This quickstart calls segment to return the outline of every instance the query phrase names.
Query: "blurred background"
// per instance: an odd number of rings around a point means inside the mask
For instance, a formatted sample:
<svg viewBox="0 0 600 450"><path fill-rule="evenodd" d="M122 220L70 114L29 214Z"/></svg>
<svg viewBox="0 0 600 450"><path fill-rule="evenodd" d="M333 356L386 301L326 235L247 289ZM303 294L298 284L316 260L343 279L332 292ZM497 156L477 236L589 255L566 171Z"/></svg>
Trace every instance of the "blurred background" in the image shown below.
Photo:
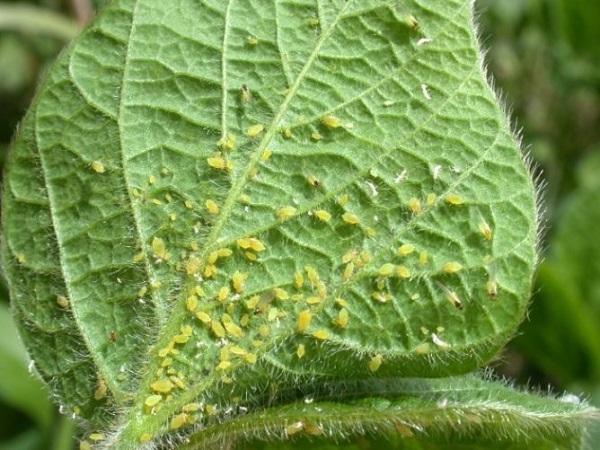
<svg viewBox="0 0 600 450"><path fill-rule="evenodd" d="M561 394L565 391L581 396L600 407L600 0L475 0L489 70L522 135L523 145L533 161L542 191L544 228L540 244L543 259L539 269L529 317L494 366L496 371L526 385ZM12 136L34 93L37 82L63 47L95 14L108 0L0 0L0 165L4 161ZM0 284L0 450L73 449L73 425L48 399L40 383L28 375L27 360L10 319L6 287ZM600 433L598 429L592 437L592 448L600 448Z"/></svg>

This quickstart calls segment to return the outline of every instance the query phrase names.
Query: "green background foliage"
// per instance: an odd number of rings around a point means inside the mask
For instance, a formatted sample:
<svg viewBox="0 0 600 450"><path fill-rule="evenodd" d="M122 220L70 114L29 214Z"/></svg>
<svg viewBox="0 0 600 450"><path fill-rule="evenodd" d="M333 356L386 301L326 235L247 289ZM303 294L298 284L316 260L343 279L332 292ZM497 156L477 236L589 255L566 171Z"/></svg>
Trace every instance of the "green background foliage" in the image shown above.
<svg viewBox="0 0 600 450"><path fill-rule="evenodd" d="M598 144L597 127L593 126L598 116L598 59L593 16L598 18L598 9L593 2L519 2L482 0L478 5L481 11L482 33L490 50L488 57L490 68L524 128L524 141L545 171L549 230L546 235L547 257L540 270L538 293L531 310L531 320L522 327L523 335L517 338L506 353L500 370L523 381L530 379L543 386L549 381L557 390L570 389L577 393L593 393L597 390L600 338L594 331L599 321L600 290L597 286L599 268L593 256L598 254L593 245L598 208L590 207L600 187L595 180ZM74 17L74 12L55 4L46 5L57 13L49 19L57 21L43 28L44 16L20 27L6 27L0 36L0 57L10 62L1 68L12 67L0 91L7 116L2 122L4 148L35 84L38 70L50 61L74 25L61 17ZM68 436L73 431L69 421L53 412L49 402L42 406L41 386L34 380L23 375L28 369L11 327L2 327L8 333L1 348L8 373L15 374L2 380L6 387L0 393L7 405L4 424L20 414L31 417L31 426L27 429L15 425L7 427L6 439L11 448L68 448ZM243 112L258 122L269 106L269 98L262 97L252 103L253 110ZM99 354L107 353L107 337L115 326L95 331ZM89 145L90 149L110 140L110 136L98 136ZM140 165L145 169L134 176L145 177L151 160ZM94 376L83 376L80 381L84 384L94 382ZM110 110L110 97L97 99ZM106 190L94 194L108 195L112 183L108 181ZM220 196L218 187L208 186L202 186ZM144 327L142 318L130 326ZM89 160L102 159L103 155L90 155ZM180 172L185 173L187 165L181 162ZM24 17L33 17L34 11L28 10ZM245 106L236 99L238 111ZM91 62L82 60L81 68ZM125 277L137 277L134 272ZM66 177L78 174L61 174Z"/></svg>

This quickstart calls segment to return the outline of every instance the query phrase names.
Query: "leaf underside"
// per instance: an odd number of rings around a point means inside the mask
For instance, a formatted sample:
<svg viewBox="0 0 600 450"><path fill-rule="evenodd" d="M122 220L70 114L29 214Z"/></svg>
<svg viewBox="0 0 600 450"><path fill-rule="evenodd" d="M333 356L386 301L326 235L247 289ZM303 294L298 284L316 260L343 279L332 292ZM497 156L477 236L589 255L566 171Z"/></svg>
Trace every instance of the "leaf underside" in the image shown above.
<svg viewBox="0 0 600 450"><path fill-rule="evenodd" d="M9 159L3 196L3 257L19 329L38 370L60 403L97 429L119 430L114 446L164 434L169 429L214 420L226 423L232 410L264 408L283 393L328 382L398 377L439 377L469 372L493 357L523 319L535 260L536 218L534 188L505 118L485 78L475 40L469 1L423 1L143 1L123 0L112 3L86 32L76 39L50 72L20 130Z"/></svg>

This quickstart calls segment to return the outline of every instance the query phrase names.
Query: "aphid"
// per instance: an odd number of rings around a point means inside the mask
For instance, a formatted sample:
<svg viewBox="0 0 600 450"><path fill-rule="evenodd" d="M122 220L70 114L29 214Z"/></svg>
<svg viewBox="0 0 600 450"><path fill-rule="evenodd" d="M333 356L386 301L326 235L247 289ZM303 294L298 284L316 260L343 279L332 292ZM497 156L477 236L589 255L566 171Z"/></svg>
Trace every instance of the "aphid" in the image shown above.
<svg viewBox="0 0 600 450"><path fill-rule="evenodd" d="M249 246L250 249L256 252L261 252L265 250L266 250L266 248L263 242L256 238L248 238Z"/></svg>
<svg viewBox="0 0 600 450"><path fill-rule="evenodd" d="M246 135L251 138L257 137L260 134L264 131L264 126L261 124L257 124L250 126L246 131Z"/></svg>
<svg viewBox="0 0 600 450"><path fill-rule="evenodd" d="M105 439L105 435L101 433L91 433L88 438L93 441L96 442L101 441Z"/></svg>
<svg viewBox="0 0 600 450"><path fill-rule="evenodd" d="M419 264L422 268L423 267L428 264L428 254L426 251L422 251L419 255Z"/></svg>
<svg viewBox="0 0 600 450"><path fill-rule="evenodd" d="M308 184L314 187L320 187L321 185L321 183L315 176L311 175L307 177L307 180Z"/></svg>
<svg viewBox="0 0 600 450"><path fill-rule="evenodd" d="M175 335L172 339L175 344L184 344L188 342L190 337L182 334L177 334L179 335Z"/></svg>
<svg viewBox="0 0 600 450"><path fill-rule="evenodd" d="M293 217L297 210L292 206L286 206L276 211L276 216L281 220L290 219L288 218Z"/></svg>
<svg viewBox="0 0 600 450"><path fill-rule="evenodd" d="M245 204L247 205L248 204L251 202L250 196L246 194L241 194L240 197L240 201Z"/></svg>
<svg viewBox="0 0 600 450"><path fill-rule="evenodd" d="M492 230L489 225L481 215L480 216L480 220L478 224L478 228L480 232L486 240L491 240L493 236L493 234Z"/></svg>
<svg viewBox="0 0 600 450"><path fill-rule="evenodd" d="M248 277L248 273L242 273L238 271L236 271L232 276L232 286L235 292L240 294L243 290L245 282Z"/></svg>
<svg viewBox="0 0 600 450"><path fill-rule="evenodd" d="M463 266L459 263L455 261L450 261L452 262L447 262L442 265L441 267L441 271L445 273L450 274L456 273L462 270Z"/></svg>
<svg viewBox="0 0 600 450"><path fill-rule="evenodd" d="M94 392L94 399L96 400L100 400L106 397L106 394L108 389L105 380L99 377L97 386Z"/></svg>
<svg viewBox="0 0 600 450"><path fill-rule="evenodd" d="M224 338L226 333L224 328L223 327L219 322L215 320L211 320L211 329L215 336L219 338Z"/></svg>
<svg viewBox="0 0 600 450"><path fill-rule="evenodd" d="M341 298L337 298L335 301L335 304L338 306L343 308L348 306L348 305L345 299Z"/></svg>
<svg viewBox="0 0 600 450"><path fill-rule="evenodd" d="M364 230L366 236L370 237L374 237L376 235L376 231L374 228L370 227L366 227Z"/></svg>
<svg viewBox="0 0 600 450"><path fill-rule="evenodd" d="M355 225L360 223L360 219L355 215L351 213L347 212L342 215L342 219L345 220L343 221L349 224Z"/></svg>
<svg viewBox="0 0 600 450"><path fill-rule="evenodd" d="M315 28L319 26L319 22L320 23L318 18L311 18L308 23L310 27L311 27Z"/></svg>
<svg viewBox="0 0 600 450"><path fill-rule="evenodd" d="M151 199L151 203L158 206L162 205L162 202L158 199Z"/></svg>
<svg viewBox="0 0 600 450"><path fill-rule="evenodd" d="M326 330L318 330L314 332L313 331L312 335L314 338L320 340L324 340L328 338L329 334L330 333Z"/></svg>
<svg viewBox="0 0 600 450"><path fill-rule="evenodd" d="M288 127L287 127L282 130L282 134L285 139L289 139L292 137L292 133L290 128Z"/></svg>
<svg viewBox="0 0 600 450"><path fill-rule="evenodd" d="M186 336L191 336L193 332L193 328L189 325L185 325L180 328L181 333Z"/></svg>
<svg viewBox="0 0 600 450"><path fill-rule="evenodd" d="M246 309L247 307L250 311L251 310L255 309L258 304L260 300L260 296L259 295L255 295L246 301Z"/></svg>
<svg viewBox="0 0 600 450"><path fill-rule="evenodd" d="M338 204L342 207L346 207L344 206L348 203L349 197L349 195L348 194L344 194L338 199Z"/></svg>
<svg viewBox="0 0 600 450"><path fill-rule="evenodd" d="M415 248L413 245L408 244L404 244L397 248L397 254L400 256L405 256L414 252Z"/></svg>
<svg viewBox="0 0 600 450"><path fill-rule="evenodd" d="M289 299L289 294L284 289L280 288L274 288L273 290L275 298L279 300L285 300Z"/></svg>
<svg viewBox="0 0 600 450"><path fill-rule="evenodd" d="M258 40L257 38L252 36L248 36L246 41L248 46L255 46L258 44Z"/></svg>
<svg viewBox="0 0 600 450"><path fill-rule="evenodd" d="M380 367L383 360L383 356L380 354L376 354L376 355L372 357L369 363L369 370L372 372L376 372Z"/></svg>
<svg viewBox="0 0 600 450"><path fill-rule="evenodd" d="M207 264L204 269L203 273L204 277L209 278L211 278L215 276L218 272L218 270L215 266L211 264Z"/></svg>
<svg viewBox="0 0 600 450"><path fill-rule="evenodd" d="M415 214L419 213L421 210L421 204L420 200L415 197L414 197L409 200L409 204L408 205L411 212Z"/></svg>
<svg viewBox="0 0 600 450"><path fill-rule="evenodd" d="M257 255L249 251L248 251L244 253L244 254L247 259L251 261L257 261Z"/></svg>
<svg viewBox="0 0 600 450"><path fill-rule="evenodd" d="M489 278L486 284L486 290L491 300L495 300L497 295L497 291L498 287L497 286L496 273L497 273L495 264L491 263L493 264L488 265L488 272Z"/></svg>
<svg viewBox="0 0 600 450"><path fill-rule="evenodd" d="M150 386L150 387L153 391L161 393L168 394L175 386L172 381L168 380L169 379L165 379L154 382Z"/></svg>
<svg viewBox="0 0 600 450"><path fill-rule="evenodd" d="M70 304L69 300L65 297L61 295L58 295L56 301L59 307L63 309L64 309L68 308Z"/></svg>
<svg viewBox="0 0 600 450"><path fill-rule="evenodd" d="M310 281L313 286L315 286L319 284L320 280L318 273L315 268L309 265L307 265L306 267L305 265L305 270Z"/></svg>
<svg viewBox="0 0 600 450"><path fill-rule="evenodd" d="M149 433L144 433L139 437L139 441L140 443L144 443L150 441L153 437L153 435Z"/></svg>
<svg viewBox="0 0 600 450"><path fill-rule="evenodd" d="M184 413L180 413L182 414L175 415L171 420L169 425L169 429L172 430L178 429L188 423L188 414Z"/></svg>
<svg viewBox="0 0 600 450"><path fill-rule="evenodd" d="M144 403L146 406L151 408L155 406L162 400L162 396L157 394L152 394L154 395L151 395L146 398Z"/></svg>
<svg viewBox="0 0 600 450"><path fill-rule="evenodd" d="M382 277L386 277L392 274L394 269L394 264L390 263L385 263L380 267L378 271L378 275Z"/></svg>
<svg viewBox="0 0 600 450"><path fill-rule="evenodd" d="M322 117L321 121L326 127L331 128L337 128L341 126L341 122L339 118L335 116L328 115L323 117Z"/></svg>
<svg viewBox="0 0 600 450"><path fill-rule="evenodd" d="M105 171L105 167L101 161L93 161L91 164L91 168L97 173L104 173Z"/></svg>
<svg viewBox="0 0 600 450"><path fill-rule="evenodd" d="M186 200L184 203L184 204L187 209L191 209L193 208L193 204L190 200Z"/></svg>
<svg viewBox="0 0 600 450"><path fill-rule="evenodd" d="M223 149L228 150L232 150L235 146L236 140L236 136L232 134L228 134L226 138L225 137L221 137L217 142L217 146Z"/></svg>
<svg viewBox="0 0 600 450"><path fill-rule="evenodd" d="M402 265L401 265L396 268L396 274L399 278L404 279L410 278L411 276L411 271L406 266Z"/></svg>
<svg viewBox="0 0 600 450"><path fill-rule="evenodd" d="M246 362L249 364L255 364L257 360L257 355L254 353L249 353L244 356L245 363Z"/></svg>
<svg viewBox="0 0 600 450"><path fill-rule="evenodd" d="M416 18L412 15L407 15L403 20L404 23L411 29L415 31L419 29L419 23Z"/></svg>
<svg viewBox="0 0 600 450"><path fill-rule="evenodd" d="M224 286L219 289L219 290L216 297L218 301L222 302L226 300L230 292L229 287L225 286Z"/></svg>
<svg viewBox="0 0 600 450"><path fill-rule="evenodd" d="M217 203L210 199L209 199L205 201L205 206L209 213L216 215L219 213L219 207L217 204Z"/></svg>
<svg viewBox="0 0 600 450"><path fill-rule="evenodd" d="M151 186L152 185L154 184L156 180L154 175L150 175L148 178L148 182Z"/></svg>
<svg viewBox="0 0 600 450"><path fill-rule="evenodd" d="M261 159L264 161L268 160L271 156L273 152L272 151L272 150L267 148L267 149L264 150L261 155Z"/></svg>
<svg viewBox="0 0 600 450"><path fill-rule="evenodd" d="M270 328L266 325L264 324L259 327L259 334L263 337L267 337L270 333Z"/></svg>
<svg viewBox="0 0 600 450"><path fill-rule="evenodd" d="M287 435L290 436L298 433L303 430L304 426L303 422L302 421L298 421L286 426L285 430Z"/></svg>
<svg viewBox="0 0 600 450"><path fill-rule="evenodd" d="M444 292L446 299L454 306L458 309L460 310L463 308L462 303L455 292L450 290L444 285L442 283L436 282L436 283L440 289Z"/></svg>
<svg viewBox="0 0 600 450"><path fill-rule="evenodd" d="M191 256L186 263L185 267L187 275L193 275L197 273L200 267L200 261L199 257Z"/></svg>
<svg viewBox="0 0 600 450"><path fill-rule="evenodd" d="M160 238L155 236L153 239L152 243L153 253L154 255L157 259L166 260L168 259L169 254L167 253L164 241Z"/></svg>
<svg viewBox="0 0 600 450"><path fill-rule="evenodd" d="M352 276L353 275L355 266L353 262L348 262L350 263L346 264L343 274L343 278L345 282L349 281Z"/></svg>
<svg viewBox="0 0 600 450"><path fill-rule="evenodd" d="M426 205L428 206L432 206L435 202L437 198L436 194L433 193L429 193L426 198Z"/></svg>
<svg viewBox="0 0 600 450"><path fill-rule="evenodd" d="M250 103L252 100L252 96L249 88L248 88L247 84L242 84L241 89L241 98L244 103Z"/></svg>
<svg viewBox="0 0 600 450"><path fill-rule="evenodd" d="M316 132L311 133L311 135L310 136L313 141L319 141L323 139L323 136L319 133L315 131Z"/></svg>
<svg viewBox="0 0 600 450"><path fill-rule="evenodd" d="M414 350L416 354L421 355L428 353L430 349L430 344L427 342L426 342L419 344Z"/></svg>
<svg viewBox="0 0 600 450"><path fill-rule="evenodd" d="M464 203L464 200L460 197L459 196L454 194L449 194L451 195L446 196L445 200L448 204L456 206L456 205L460 205Z"/></svg>
<svg viewBox="0 0 600 450"><path fill-rule="evenodd" d="M331 214L327 211L323 210L316 210L314 214L319 220L325 222L329 222L331 218Z"/></svg>
<svg viewBox="0 0 600 450"><path fill-rule="evenodd" d="M301 289L303 287L304 281L304 277L302 273L300 272L296 272L294 275L294 284L297 289Z"/></svg>
<svg viewBox="0 0 600 450"><path fill-rule="evenodd" d="M306 303L310 305L313 305L321 303L323 299L320 297L315 296L311 296L306 299Z"/></svg>
<svg viewBox="0 0 600 450"><path fill-rule="evenodd" d="M336 326L340 328L346 328L348 324L349 320L349 314L347 309L343 308L338 312L338 317L332 320L332 323Z"/></svg>
<svg viewBox="0 0 600 450"><path fill-rule="evenodd" d="M210 167L221 170L228 168L228 164L226 160L220 156L213 156L215 157L211 157L207 158L207 162Z"/></svg>
<svg viewBox="0 0 600 450"><path fill-rule="evenodd" d="M299 360L300 359L305 355L305 348L304 344L299 344L296 351L296 354Z"/></svg>
<svg viewBox="0 0 600 450"><path fill-rule="evenodd" d="M244 336L244 334L241 328L232 322L224 322L224 327L227 332L234 337L240 338Z"/></svg>
<svg viewBox="0 0 600 450"><path fill-rule="evenodd" d="M250 316L247 314L243 314L240 319L240 326L244 327L247 326L250 320Z"/></svg>
<svg viewBox="0 0 600 450"><path fill-rule="evenodd" d="M169 216L170 221L174 222L177 218L177 214L175 213L170 213Z"/></svg>
<svg viewBox="0 0 600 450"><path fill-rule="evenodd" d="M306 330L310 324L312 319L312 315L311 311L307 309L300 312L298 316L297 327L298 332L302 333L306 331Z"/></svg>

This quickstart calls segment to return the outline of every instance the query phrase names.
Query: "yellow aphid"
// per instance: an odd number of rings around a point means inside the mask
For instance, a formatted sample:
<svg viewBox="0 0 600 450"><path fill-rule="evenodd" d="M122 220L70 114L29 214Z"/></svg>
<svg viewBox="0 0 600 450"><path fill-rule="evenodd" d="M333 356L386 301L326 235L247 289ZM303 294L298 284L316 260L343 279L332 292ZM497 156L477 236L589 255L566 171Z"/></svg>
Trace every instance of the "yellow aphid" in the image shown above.
<svg viewBox="0 0 600 450"><path fill-rule="evenodd" d="M463 309L462 303L455 292L450 290L444 285L442 283L436 282L436 283L440 289L444 292L446 299L454 306L458 309L461 310Z"/></svg>
<svg viewBox="0 0 600 450"><path fill-rule="evenodd" d="M293 216L296 212L296 208L292 206L286 206L276 211L276 215L280 220L284 220L289 218Z"/></svg>
<svg viewBox="0 0 600 450"><path fill-rule="evenodd" d="M481 217L479 224L478 223L478 228L480 232L486 240L491 240L493 236L493 233L488 223L482 218Z"/></svg>
<svg viewBox="0 0 600 450"><path fill-rule="evenodd" d="M294 284L297 289L301 289L303 287L304 283L304 277L302 273L298 272L297 271L294 275Z"/></svg>
<svg viewBox="0 0 600 450"><path fill-rule="evenodd" d="M254 37L250 36L248 36L247 41L247 45L252 46L256 46L258 43L258 39Z"/></svg>
<svg viewBox="0 0 600 450"><path fill-rule="evenodd" d="M151 186L152 185L154 184L156 180L154 175L150 175L148 178L148 182Z"/></svg>
<svg viewBox="0 0 600 450"><path fill-rule="evenodd" d="M297 348L296 353L297 357L300 359L305 355L305 348L304 344L299 344Z"/></svg>
<svg viewBox="0 0 600 450"><path fill-rule="evenodd" d="M298 433L303 430L304 426L303 422L299 421L286 426L285 430L287 435L290 436ZM317 20L317 24L318 26L318 22ZM312 19L315 20L317 19Z"/></svg>
<svg viewBox="0 0 600 450"><path fill-rule="evenodd" d="M218 140L217 145L219 147L228 150L232 150L235 146L236 140L236 136L232 134L228 134L226 138L223 137Z"/></svg>
<svg viewBox="0 0 600 450"><path fill-rule="evenodd" d="M364 229L365 233L368 237L374 237L376 235L376 231L375 229L371 227L368 227Z"/></svg>
<svg viewBox="0 0 600 450"><path fill-rule="evenodd" d="M248 352L244 349L238 346L232 346L230 349L231 353L238 356L243 356L247 354Z"/></svg>
<svg viewBox="0 0 600 450"><path fill-rule="evenodd" d="M215 157L211 157L207 158L207 162L210 167L217 169L222 170L227 168L227 161L223 158L220 156L213 156Z"/></svg>
<svg viewBox="0 0 600 450"><path fill-rule="evenodd" d="M189 275L193 275L197 273L200 267L200 261L199 257L191 256L188 261L187 261L185 266L186 272Z"/></svg>
<svg viewBox="0 0 600 450"><path fill-rule="evenodd" d="M450 274L455 273L460 271L463 267L460 263L453 261L449 262L445 262L441 267L442 272Z"/></svg>
<svg viewBox="0 0 600 450"><path fill-rule="evenodd" d="M171 376L170 378L178 388L183 389L185 389L185 385L182 379L176 376ZM170 371L176 372L172 369Z"/></svg>
<svg viewBox="0 0 600 450"><path fill-rule="evenodd" d="M339 118L334 116L329 115L327 116L322 117L321 122L326 126L329 128L337 128L341 126L341 122Z"/></svg>
<svg viewBox="0 0 600 450"><path fill-rule="evenodd" d="M216 215L219 213L219 207L216 202L210 199L209 199L205 201L205 206L209 213Z"/></svg>
<svg viewBox="0 0 600 450"><path fill-rule="evenodd" d="M240 326L244 327L247 326L250 320L250 316L247 314L243 314L240 319Z"/></svg>
<svg viewBox="0 0 600 450"><path fill-rule="evenodd" d="M201 409L202 407L203 406L199 403L191 403L183 406L182 409L183 412L195 412Z"/></svg>
<svg viewBox="0 0 600 450"><path fill-rule="evenodd" d="M310 310L304 310L300 312L298 316L297 327L298 332L302 333L306 331L306 330L310 324L312 319L312 314Z"/></svg>
<svg viewBox="0 0 600 450"><path fill-rule="evenodd" d="M341 207L345 207L349 200L349 196L348 194L344 194L338 198L338 203Z"/></svg>
<svg viewBox="0 0 600 450"><path fill-rule="evenodd" d="M98 173L104 173L105 171L105 167L101 161L93 161L91 164L91 169Z"/></svg>
<svg viewBox="0 0 600 450"><path fill-rule="evenodd" d="M224 338L226 334L225 330L221 324L217 321L212 319L211 324L211 329L214 334L219 338Z"/></svg>
<svg viewBox="0 0 600 450"><path fill-rule="evenodd" d="M412 213L419 213L421 210L421 204L420 200L414 197L410 199L409 202L408 206Z"/></svg>
<svg viewBox="0 0 600 450"><path fill-rule="evenodd" d="M214 251L210 253L207 259L207 264L211 265L215 264L219 257L219 255L217 251Z"/></svg>
<svg viewBox="0 0 600 450"><path fill-rule="evenodd" d="M138 262L142 261L144 257L144 253L142 252L138 252L140 253L136 253L133 258L133 262Z"/></svg>
<svg viewBox="0 0 600 450"><path fill-rule="evenodd" d="M153 290L157 290L158 289L162 286L162 282L159 280L155 280L151 282L151 285L150 285Z"/></svg>
<svg viewBox="0 0 600 450"><path fill-rule="evenodd" d="M248 103L252 100L252 96L250 90L246 84L242 84L241 89L241 98L244 103Z"/></svg>
<svg viewBox="0 0 600 450"><path fill-rule="evenodd" d="M246 130L246 134L247 136L252 138L257 136L263 132L265 127L261 124L256 124L251 126Z"/></svg>
<svg viewBox="0 0 600 450"><path fill-rule="evenodd" d="M235 324L231 322L226 322L228 323L224 323L224 327L227 332L232 336L235 337L240 338L244 336L244 334L241 328Z"/></svg>
<svg viewBox="0 0 600 450"><path fill-rule="evenodd" d="M403 20L404 23L411 29L415 31L419 29L419 24L416 18L412 15L407 15Z"/></svg>
<svg viewBox="0 0 600 450"><path fill-rule="evenodd" d="M240 197L240 201L244 204L249 204L251 201L251 199L249 195L245 194L241 194Z"/></svg>
<svg viewBox="0 0 600 450"><path fill-rule="evenodd" d="M188 414L184 413L183 413L176 415L172 418L170 422L169 427L170 430L174 430L180 428L186 424L188 423Z"/></svg>
<svg viewBox="0 0 600 450"><path fill-rule="evenodd" d="M343 278L345 282L349 281L352 276L353 275L355 266L353 262L349 262L346 266L343 273Z"/></svg>
<svg viewBox="0 0 600 450"><path fill-rule="evenodd" d="M313 332L312 335L314 338L320 340L324 340L328 338L329 336L329 332L326 330L320 330Z"/></svg>
<svg viewBox="0 0 600 450"><path fill-rule="evenodd" d="M321 281L319 281L316 286L317 293L319 297L324 298L327 296L327 289L325 283L324 283Z"/></svg>
<svg viewBox="0 0 600 450"><path fill-rule="evenodd" d="M229 288L226 286L224 286L219 289L219 290L216 297L218 301L222 302L225 301L228 296L230 292Z"/></svg>
<svg viewBox="0 0 600 450"><path fill-rule="evenodd" d="M106 397L107 391L108 389L105 381L101 378L98 381L98 382L97 386L94 392L94 399L96 400L100 400Z"/></svg>
<svg viewBox="0 0 600 450"><path fill-rule="evenodd" d="M193 295L190 295L186 300L186 307L189 311L194 312L197 307L198 301L197 297Z"/></svg>
<svg viewBox="0 0 600 450"><path fill-rule="evenodd" d="M92 450L92 446L88 441L84 440L81 440L79 444L79 450Z"/></svg>
<svg viewBox="0 0 600 450"><path fill-rule="evenodd" d="M347 301L345 299L341 298L337 298L335 301L335 304L340 307L347 307L348 305Z"/></svg>
<svg viewBox="0 0 600 450"><path fill-rule="evenodd" d="M320 181L315 177L315 176L311 175L307 177L307 181L310 186L316 187L320 187L321 185Z"/></svg>
<svg viewBox="0 0 600 450"><path fill-rule="evenodd" d="M464 203L464 200L460 197L459 196L454 194L449 194L451 195L446 196L445 200L448 204L453 205L460 205Z"/></svg>
<svg viewBox="0 0 600 450"><path fill-rule="evenodd" d="M68 308L70 304L69 300L65 297L61 295L58 295L56 301L59 307L64 309Z"/></svg>
<svg viewBox="0 0 600 450"><path fill-rule="evenodd" d="M259 327L259 334L263 337L267 337L270 333L270 328L266 325L264 324Z"/></svg>
<svg viewBox="0 0 600 450"><path fill-rule="evenodd" d="M380 267L378 271L378 275L384 277L388 276L392 274L394 270L394 264L390 263L386 263Z"/></svg>
<svg viewBox="0 0 600 450"><path fill-rule="evenodd" d="M250 249L256 252L261 252L265 250L266 250L266 248L263 242L256 238L248 238L249 246L250 244Z"/></svg>
<svg viewBox="0 0 600 450"><path fill-rule="evenodd" d="M313 305L321 303L323 299L320 297L315 296L311 296L306 299L306 303L310 305Z"/></svg>
<svg viewBox="0 0 600 450"><path fill-rule="evenodd" d="M186 200L184 203L184 206L188 209L193 209L193 204L190 200Z"/></svg>
<svg viewBox="0 0 600 450"><path fill-rule="evenodd" d="M320 283L320 278L317 271L316 270L313 266L307 265L306 267L305 265L305 270L309 279L309 280L314 287Z"/></svg>
<svg viewBox="0 0 600 450"><path fill-rule="evenodd" d="M426 198L426 205L428 206L432 206L435 202L437 198L436 194L433 193L429 193Z"/></svg>
<svg viewBox="0 0 600 450"><path fill-rule="evenodd" d="M281 288L275 288L273 289L275 297L276 298L279 300L285 300L289 299L289 295L288 292Z"/></svg>
<svg viewBox="0 0 600 450"><path fill-rule="evenodd" d="M232 277L232 286L235 292L240 294L243 290L245 282L248 277L248 273L242 273L238 271L235 271Z"/></svg>
<svg viewBox="0 0 600 450"><path fill-rule="evenodd" d="M342 328L346 328L348 324L349 320L349 314L347 309L343 308L338 312L338 317L332 320L332 323L336 326Z"/></svg>
<svg viewBox="0 0 600 450"><path fill-rule="evenodd" d="M351 213L347 212L342 215L342 217L343 221L347 223L355 225L360 223L360 219L355 215Z"/></svg>
<svg viewBox="0 0 600 450"><path fill-rule="evenodd" d="M430 344L427 342L420 344L415 348L415 353L419 355L427 354L429 352L430 348Z"/></svg>
<svg viewBox="0 0 600 450"><path fill-rule="evenodd" d="M419 255L419 264L422 268L423 267L428 264L428 254L426 251L422 251Z"/></svg>
<svg viewBox="0 0 600 450"><path fill-rule="evenodd" d="M269 322L273 322L274 321L278 318L279 310L277 307L271 307L268 312L267 319Z"/></svg>
<svg viewBox="0 0 600 450"><path fill-rule="evenodd" d="M222 361L217 365L216 369L220 371L223 371L229 369L232 365L233 364L229 361Z"/></svg>
<svg viewBox="0 0 600 450"><path fill-rule="evenodd" d="M153 253L156 258L165 260L168 259L168 253L167 253L164 241L160 238L158 237L154 237L152 243Z"/></svg>
<svg viewBox="0 0 600 450"><path fill-rule="evenodd" d="M195 295L201 298L205 297L205 294L203 290L200 286L195 286L192 291Z"/></svg>
<svg viewBox="0 0 600 450"><path fill-rule="evenodd" d="M211 319L210 315L203 311L199 311L195 313L195 316L202 322L206 324L210 323L212 319Z"/></svg>
<svg viewBox="0 0 600 450"><path fill-rule="evenodd" d="M215 276L218 272L217 267L211 264L206 265L203 272L204 277L209 278L211 278Z"/></svg>
<svg viewBox="0 0 600 450"><path fill-rule="evenodd" d="M261 159L265 161L269 159L273 153L272 150L267 148L267 149L264 150L261 155Z"/></svg>
<svg viewBox="0 0 600 450"><path fill-rule="evenodd" d="M180 328L181 333L186 336L191 336L193 332L193 328L189 325L185 325Z"/></svg>
<svg viewBox="0 0 600 450"><path fill-rule="evenodd" d="M257 259L258 259L256 254L250 251L245 251L247 252L244 252L245 257L250 261L257 261Z"/></svg>
<svg viewBox="0 0 600 450"><path fill-rule="evenodd" d="M253 310L258 304L260 300L260 296L259 295L255 295L246 301L246 308L250 310Z"/></svg>
<svg viewBox="0 0 600 450"><path fill-rule="evenodd" d="M411 277L411 271L405 266L401 265L396 268L396 274L399 278L406 279Z"/></svg>
<svg viewBox="0 0 600 450"><path fill-rule="evenodd" d="M369 369L371 372L375 372L380 368L383 358L381 354L376 354L378 355L373 356L370 361L369 364Z"/></svg>
<svg viewBox="0 0 600 450"><path fill-rule="evenodd" d="M254 353L249 353L244 356L244 360L249 364L255 364L257 360L257 355Z"/></svg>
<svg viewBox="0 0 600 450"><path fill-rule="evenodd" d="M184 344L189 341L189 336L188 336L181 334L177 334L179 335L175 335L172 339L174 343L179 344Z"/></svg>
<svg viewBox="0 0 600 450"><path fill-rule="evenodd" d="M162 202L160 200L156 199L152 199L151 201L154 205L158 205L158 206L162 205Z"/></svg>
<svg viewBox="0 0 600 450"><path fill-rule="evenodd" d="M144 443L149 441L152 439L153 435L149 433L144 433L139 437L139 441L140 443Z"/></svg>
<svg viewBox="0 0 600 450"><path fill-rule="evenodd" d="M150 387L153 391L166 394L172 391L172 390L175 386L172 382L172 381L165 379L154 382L150 386Z"/></svg>
<svg viewBox="0 0 600 450"><path fill-rule="evenodd" d="M385 294L381 292L376 291L372 293L372 298L376 301L380 302L381 303L386 303L388 300Z"/></svg>
<svg viewBox="0 0 600 450"><path fill-rule="evenodd" d="M174 213L170 213L169 215L169 219L173 222L177 219L177 214Z"/></svg>
<svg viewBox="0 0 600 450"><path fill-rule="evenodd" d="M282 130L282 134L285 139L289 139L292 137L292 133L290 128L288 127L287 127Z"/></svg>
<svg viewBox="0 0 600 450"><path fill-rule="evenodd" d="M323 139L323 136L319 133L315 131L316 132L311 133L311 135L310 136L313 141L319 141Z"/></svg>
<svg viewBox="0 0 600 450"><path fill-rule="evenodd" d="M329 222L331 218L331 214L327 211L323 210L316 210L314 214L320 221Z"/></svg>

